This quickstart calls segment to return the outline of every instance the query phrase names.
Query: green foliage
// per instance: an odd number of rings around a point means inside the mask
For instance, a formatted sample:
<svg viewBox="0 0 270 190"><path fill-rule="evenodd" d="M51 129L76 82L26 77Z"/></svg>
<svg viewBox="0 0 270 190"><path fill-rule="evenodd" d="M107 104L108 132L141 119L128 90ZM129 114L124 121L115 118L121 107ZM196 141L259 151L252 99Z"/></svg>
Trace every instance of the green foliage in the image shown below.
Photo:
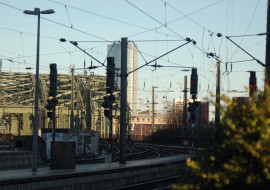
<svg viewBox="0 0 270 190"><path fill-rule="evenodd" d="M258 101L249 100L244 103L240 104L225 97L222 98L225 102L227 106L223 110L223 117L220 129L217 131L216 140L211 148L200 153L195 160L187 159L187 168L185 172L187 175L183 177L183 173L181 174L184 184L179 185L175 185L175 189L191 190L195 189L208 190L249 190L258 189L263 190L269 189L270 185L270 92L268 87Z"/></svg>

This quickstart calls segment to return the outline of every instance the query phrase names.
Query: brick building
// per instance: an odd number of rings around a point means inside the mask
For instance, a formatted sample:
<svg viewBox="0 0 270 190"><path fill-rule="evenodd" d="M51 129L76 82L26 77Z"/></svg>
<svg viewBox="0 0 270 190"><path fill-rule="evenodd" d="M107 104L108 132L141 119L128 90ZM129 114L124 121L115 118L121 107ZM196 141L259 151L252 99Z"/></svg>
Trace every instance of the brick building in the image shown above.
<svg viewBox="0 0 270 190"><path fill-rule="evenodd" d="M130 133L134 141L135 140L141 140L145 139L145 137L149 136L152 132L157 130L166 126L166 121L165 116L164 116L160 114L155 114L154 125L153 129L152 126L152 115L148 110L147 112L135 115L132 116L131 121L131 129Z"/></svg>

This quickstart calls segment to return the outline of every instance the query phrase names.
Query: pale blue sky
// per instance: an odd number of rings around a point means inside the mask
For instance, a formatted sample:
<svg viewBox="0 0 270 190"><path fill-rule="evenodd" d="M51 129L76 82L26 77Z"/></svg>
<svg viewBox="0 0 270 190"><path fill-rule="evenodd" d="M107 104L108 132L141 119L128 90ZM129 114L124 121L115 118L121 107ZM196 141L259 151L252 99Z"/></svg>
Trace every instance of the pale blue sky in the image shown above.
<svg viewBox="0 0 270 190"><path fill-rule="evenodd" d="M216 64L214 58L208 58L202 51L215 53L221 58L222 84L223 93L233 96L248 96L248 92L240 93L228 93L228 91L235 90L244 91L248 84L249 75L246 71L250 70L257 71L257 78L259 89L263 88L263 75L264 68L253 61L233 63L232 72L225 74L225 62L250 60L250 57L224 38L218 38L215 34L220 32L225 36L262 33L266 32L266 20L267 0L127 0L56 0L52 1L46 0L0 0L0 59L3 59L3 71L15 71L26 72L25 67L35 67L37 18L35 16L22 14L22 10L32 10L36 7L42 9L54 9L56 14L48 15L42 15L46 19L41 19L41 28L40 69L40 73L49 73L49 63L57 63L59 73L68 73L70 65L74 64L76 68L82 68L85 59L88 67L92 59L78 50L69 43L60 43L58 39L63 38L75 41L101 41L99 42L80 42L79 46L85 49L92 55L103 62L106 56L106 47L109 41L118 41L123 37L136 42L145 59L149 61L162 54L184 43L184 41L170 41L174 40L180 40L187 37L194 39L197 43L196 47L192 45L185 46L157 61L157 64L192 67L197 67L199 76L199 98L209 97L209 91L215 91ZM157 91L174 91L172 92L159 92L156 96L160 109L164 108L163 96L167 96L167 100L182 97L184 75L188 75L188 83L191 72L182 72L180 68L159 68L155 70L151 67L145 67L138 71L139 77L139 96L142 100L143 107L147 99L151 100L151 86L158 86ZM265 63L265 35L240 38L231 38L237 43L261 61ZM105 68L94 70L95 74L105 75ZM139 55L139 66L145 64L144 60ZM139 40L154 40L150 42L139 42ZM167 42L155 41L157 40L168 40ZM13 59L13 63L4 59ZM99 65L96 61L92 61L94 65ZM84 73L81 69L76 73ZM228 64L229 71L232 64Z"/></svg>

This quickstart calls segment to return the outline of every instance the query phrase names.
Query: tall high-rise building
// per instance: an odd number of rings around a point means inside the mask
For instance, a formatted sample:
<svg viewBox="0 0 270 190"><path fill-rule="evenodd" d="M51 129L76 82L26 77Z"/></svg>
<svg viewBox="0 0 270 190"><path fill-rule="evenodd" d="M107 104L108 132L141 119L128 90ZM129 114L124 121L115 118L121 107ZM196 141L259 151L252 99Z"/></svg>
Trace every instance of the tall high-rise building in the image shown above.
<svg viewBox="0 0 270 190"><path fill-rule="evenodd" d="M131 110L132 114L137 112L137 103L136 105L137 99L137 79L138 71L136 71L128 75L127 82L127 101ZM113 44L109 44L107 47L108 56L110 57L114 57L116 73L117 71L119 75L120 73L121 75L121 44L119 43L115 43ZM129 43L128 45L127 56L127 70L128 72L132 71L137 68L138 62L138 52L136 46L133 44ZM116 81L118 86L120 87L120 84L121 80L119 77L117 81Z"/></svg>

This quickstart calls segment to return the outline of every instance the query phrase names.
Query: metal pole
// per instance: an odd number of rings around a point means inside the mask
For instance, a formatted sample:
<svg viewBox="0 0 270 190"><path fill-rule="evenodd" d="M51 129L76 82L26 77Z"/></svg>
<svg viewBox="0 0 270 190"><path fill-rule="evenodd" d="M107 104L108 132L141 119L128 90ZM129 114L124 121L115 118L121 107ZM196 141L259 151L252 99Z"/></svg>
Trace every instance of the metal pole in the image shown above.
<svg viewBox="0 0 270 190"><path fill-rule="evenodd" d="M80 123L79 110L79 95L78 97L79 93L79 84L77 79L76 86L76 122L75 120L76 126L76 132L79 140L79 131L80 125L79 127Z"/></svg>
<svg viewBox="0 0 270 190"><path fill-rule="evenodd" d="M38 114L39 108L39 104L38 106L39 100L39 56L40 38L40 10L39 8L35 8L35 11L38 11L38 17L37 36L37 48L36 63L36 67L35 86L35 113L34 118L33 137L33 152L32 167L32 171L35 172L37 171L37 151L38 137L39 119L39 112Z"/></svg>
<svg viewBox="0 0 270 190"><path fill-rule="evenodd" d="M154 88L156 87L152 86L152 128L151 132L154 132Z"/></svg>
<svg viewBox="0 0 270 190"><path fill-rule="evenodd" d="M91 128L91 107L90 103L91 104L90 89L90 78L88 78L87 81L87 95L86 99L87 97L86 102L86 126L87 130L90 130Z"/></svg>
<svg viewBox="0 0 270 190"><path fill-rule="evenodd" d="M265 74L265 86L268 85L270 85L270 35L269 37L270 31L270 0L268 0L267 11L267 30L266 34L267 32L266 39L266 59L265 63L266 67Z"/></svg>
<svg viewBox="0 0 270 190"><path fill-rule="evenodd" d="M216 98L215 113L215 126L216 130L218 130L220 126L220 60L217 59L217 71L216 86Z"/></svg>
<svg viewBox="0 0 270 190"><path fill-rule="evenodd" d="M140 138L141 142L143 140L142 135L142 122L141 124L141 130L140 132L141 136L141 140Z"/></svg>
<svg viewBox="0 0 270 190"><path fill-rule="evenodd" d="M71 69L71 108L70 123L70 129L74 129L74 66L72 66Z"/></svg>
<svg viewBox="0 0 270 190"><path fill-rule="evenodd" d="M187 76L185 76L184 79L184 100L183 115L183 131L185 132L187 129Z"/></svg>
<svg viewBox="0 0 270 190"><path fill-rule="evenodd" d="M126 139L127 117L127 72L127 48L128 42L127 38L122 38L121 41L121 99L120 118L120 164L125 164L126 162L125 148L126 146Z"/></svg>
<svg viewBox="0 0 270 190"><path fill-rule="evenodd" d="M109 127L109 152L112 153L112 128L113 126L112 123L113 125L112 121L113 123L112 118L111 116L109 119L110 124Z"/></svg>

